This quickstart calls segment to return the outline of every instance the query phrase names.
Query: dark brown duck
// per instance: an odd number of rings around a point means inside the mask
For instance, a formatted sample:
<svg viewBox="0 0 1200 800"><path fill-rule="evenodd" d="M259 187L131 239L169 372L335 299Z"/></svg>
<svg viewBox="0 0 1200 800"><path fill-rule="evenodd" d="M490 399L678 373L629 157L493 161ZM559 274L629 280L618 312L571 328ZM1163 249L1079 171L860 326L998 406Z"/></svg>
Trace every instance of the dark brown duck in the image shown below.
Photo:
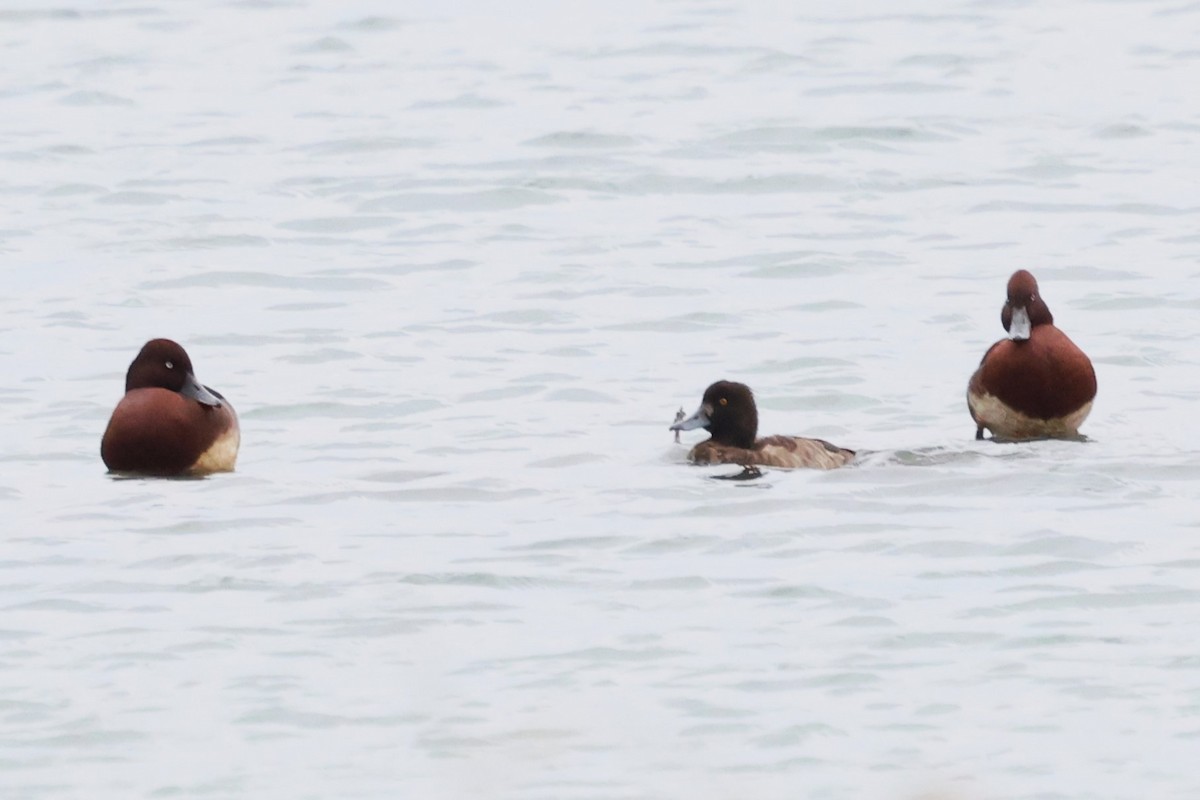
<svg viewBox="0 0 1200 800"><path fill-rule="evenodd" d="M721 380L708 387L696 412L689 417L673 424L669 429L677 431L704 428L711 434L710 438L694 446L688 454L689 461L696 464L733 464L745 466L771 466L785 468L835 469L854 460L855 451L838 447L824 440L779 435L757 438L757 409L752 391L744 384Z"/></svg>

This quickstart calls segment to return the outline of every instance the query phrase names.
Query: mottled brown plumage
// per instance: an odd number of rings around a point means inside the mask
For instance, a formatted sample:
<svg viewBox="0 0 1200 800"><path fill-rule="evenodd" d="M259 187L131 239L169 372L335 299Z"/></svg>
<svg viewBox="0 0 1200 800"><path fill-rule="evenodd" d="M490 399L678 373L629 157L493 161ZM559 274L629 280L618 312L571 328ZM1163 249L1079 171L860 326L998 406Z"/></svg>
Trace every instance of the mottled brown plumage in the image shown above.
<svg viewBox="0 0 1200 800"><path fill-rule="evenodd" d="M834 469L852 461L855 455L854 451L838 447L824 440L776 435L757 439L749 449L719 444L710 439L696 445L689 453L689 460L696 464L715 464L730 463L745 466L772 466L790 468Z"/></svg>

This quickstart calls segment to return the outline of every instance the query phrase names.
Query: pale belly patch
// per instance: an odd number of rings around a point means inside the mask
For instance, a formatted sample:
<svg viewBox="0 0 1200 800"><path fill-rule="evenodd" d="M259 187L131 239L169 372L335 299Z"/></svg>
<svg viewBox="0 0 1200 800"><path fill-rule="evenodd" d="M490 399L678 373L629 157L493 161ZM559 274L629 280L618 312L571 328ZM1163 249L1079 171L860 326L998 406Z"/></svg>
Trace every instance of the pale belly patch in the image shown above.
<svg viewBox="0 0 1200 800"><path fill-rule="evenodd" d="M1011 439L1074 437L1078 435L1078 429L1089 415L1092 405L1091 400L1066 416L1047 420L1031 417L1013 409L991 394L970 394L968 399L970 408L979 425L991 431L994 436Z"/></svg>

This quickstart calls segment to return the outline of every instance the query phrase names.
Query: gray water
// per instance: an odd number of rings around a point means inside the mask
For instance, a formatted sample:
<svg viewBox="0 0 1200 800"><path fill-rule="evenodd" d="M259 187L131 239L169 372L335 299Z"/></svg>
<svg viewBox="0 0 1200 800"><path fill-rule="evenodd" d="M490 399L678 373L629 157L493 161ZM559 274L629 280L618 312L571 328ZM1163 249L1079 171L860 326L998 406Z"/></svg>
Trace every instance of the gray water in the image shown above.
<svg viewBox="0 0 1200 800"><path fill-rule="evenodd" d="M0 264L0 516L0 796L7 798L916 798L1193 798L1200 795L1200 441L1197 436L1200 210L1200 5L1184 1L1008 3L661 3L75 2L51 6L17 0L0 7ZM1101 390L1082 442L976 443L962 394L982 351L998 337L1005 280L1017 267L1033 269L1060 326L1094 358ZM137 348L156 335L183 342L201 379L231 399L243 418L239 471L199 481L113 479L98 459L99 438ZM830 473L773 471L749 484L709 480L730 469L689 467L665 427L719 377L747 381L759 397L763 434L809 434L869 452L858 466Z"/></svg>

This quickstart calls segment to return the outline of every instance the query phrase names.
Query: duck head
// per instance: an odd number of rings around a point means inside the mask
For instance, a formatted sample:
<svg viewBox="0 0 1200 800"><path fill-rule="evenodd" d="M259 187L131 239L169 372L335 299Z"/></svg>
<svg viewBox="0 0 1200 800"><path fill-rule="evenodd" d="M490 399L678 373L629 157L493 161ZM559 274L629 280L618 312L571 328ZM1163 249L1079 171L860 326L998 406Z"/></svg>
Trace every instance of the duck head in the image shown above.
<svg viewBox="0 0 1200 800"><path fill-rule="evenodd" d="M1007 298L1001 314L1002 323L1013 341L1023 341L1029 339L1034 326L1053 323L1053 316L1040 294L1035 276L1025 270L1018 270L1011 276L1007 286Z"/></svg>
<svg viewBox="0 0 1200 800"><path fill-rule="evenodd" d="M153 339L145 344L129 367L126 377L126 392L144 388L160 388L179 393L207 406L219 408L222 404L220 398L197 380L187 353L178 343L167 339Z"/></svg>
<svg viewBox="0 0 1200 800"><path fill-rule="evenodd" d="M700 407L690 416L670 426L670 430L687 430L703 428L709 431L713 440L721 444L746 448L753 447L757 432L757 412L754 397L749 387L743 384L729 381L719 381L709 386L704 393Z"/></svg>

